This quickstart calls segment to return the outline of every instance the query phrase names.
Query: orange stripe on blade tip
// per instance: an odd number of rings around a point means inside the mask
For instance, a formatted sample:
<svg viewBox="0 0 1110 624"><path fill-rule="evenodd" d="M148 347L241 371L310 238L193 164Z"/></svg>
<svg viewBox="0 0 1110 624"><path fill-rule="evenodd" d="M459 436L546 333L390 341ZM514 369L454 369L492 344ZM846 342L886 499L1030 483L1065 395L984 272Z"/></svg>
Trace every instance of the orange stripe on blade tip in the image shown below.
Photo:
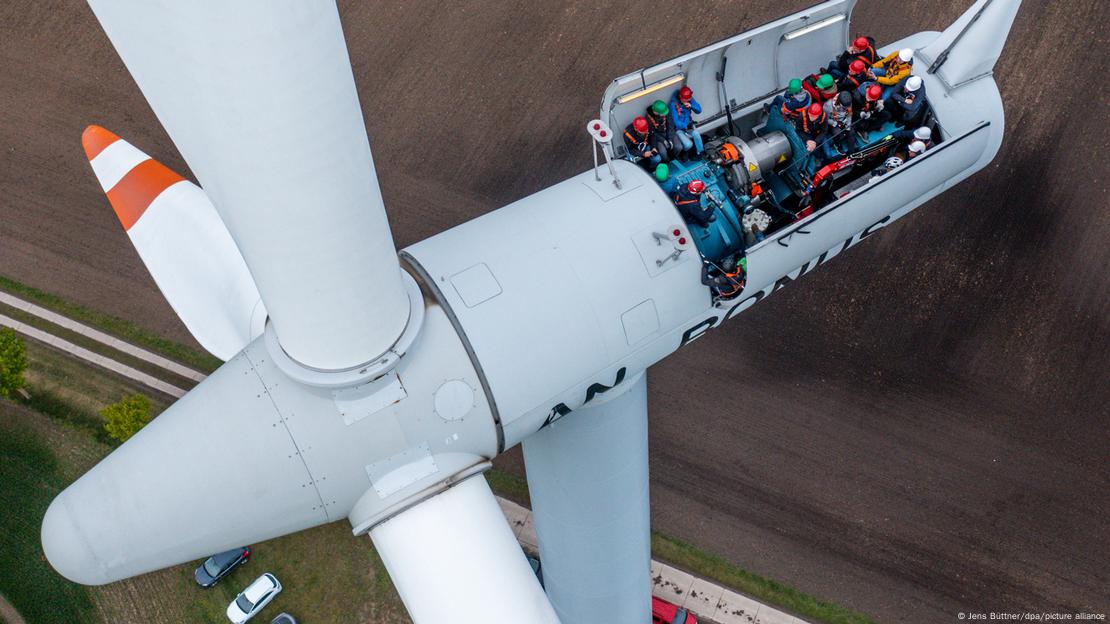
<svg viewBox="0 0 1110 624"><path fill-rule="evenodd" d="M111 189L106 194L125 230L129 230L139 219L152 202L170 186L185 179L155 160L148 159L135 166Z"/></svg>
<svg viewBox="0 0 1110 624"><path fill-rule="evenodd" d="M91 161L106 148L113 143L119 140L118 136L102 127L95 125L90 125L84 131L82 135L82 143L88 159Z"/></svg>

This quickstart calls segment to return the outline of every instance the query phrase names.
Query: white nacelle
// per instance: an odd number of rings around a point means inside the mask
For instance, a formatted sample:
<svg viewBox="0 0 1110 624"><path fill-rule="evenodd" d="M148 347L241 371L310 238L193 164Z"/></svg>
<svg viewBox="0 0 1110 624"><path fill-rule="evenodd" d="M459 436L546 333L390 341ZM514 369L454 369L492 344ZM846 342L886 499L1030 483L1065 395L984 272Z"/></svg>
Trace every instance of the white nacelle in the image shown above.
<svg viewBox="0 0 1110 624"><path fill-rule="evenodd" d="M609 387L633 372L618 373L621 367L642 370L677 346L659 339L710 304L709 292L700 283L700 260L693 246L676 254L677 239L689 237L681 219L666 195L639 167L620 160L614 163L624 189L618 190L607 172L599 183L591 171L403 250L402 254L450 309L464 340L471 346L490 392L494 397L507 449L543 425L556 405L582 406L587 386L598 381Z"/></svg>
<svg viewBox="0 0 1110 624"><path fill-rule="evenodd" d="M748 286L729 306L713 307L708 289L700 283L701 262L694 248L658 265L674 248L656 243L652 233L666 234L682 219L668 198L642 169L623 160L615 163L624 188L618 191L606 171L599 182L588 172L409 247L401 253L446 309L474 357L504 434L503 451L549 422L574 410L804 274L990 163L1002 143L1003 111L996 85L988 76L950 92L935 76L921 73L945 140L892 173L876 178L863 187L748 249ZM884 50L922 47L938 36L927 31L889 45Z"/></svg>

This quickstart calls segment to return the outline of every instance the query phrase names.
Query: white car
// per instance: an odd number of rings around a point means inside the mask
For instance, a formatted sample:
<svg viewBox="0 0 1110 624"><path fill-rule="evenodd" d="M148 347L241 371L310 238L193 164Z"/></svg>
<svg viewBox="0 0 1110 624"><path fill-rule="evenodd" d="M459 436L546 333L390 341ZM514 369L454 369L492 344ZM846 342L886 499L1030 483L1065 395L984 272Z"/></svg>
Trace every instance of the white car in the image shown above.
<svg viewBox="0 0 1110 624"><path fill-rule="evenodd" d="M241 624L249 620L271 601L283 588L280 582L271 574L267 572L254 581L229 604L226 613L231 622L235 624Z"/></svg>

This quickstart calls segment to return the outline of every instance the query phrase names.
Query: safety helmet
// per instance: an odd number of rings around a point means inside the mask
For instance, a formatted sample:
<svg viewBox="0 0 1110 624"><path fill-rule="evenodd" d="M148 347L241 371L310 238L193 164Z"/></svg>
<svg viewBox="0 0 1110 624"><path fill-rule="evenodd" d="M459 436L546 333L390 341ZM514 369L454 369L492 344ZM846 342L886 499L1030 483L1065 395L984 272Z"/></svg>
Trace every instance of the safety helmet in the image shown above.
<svg viewBox="0 0 1110 624"><path fill-rule="evenodd" d="M651 106L651 110L655 115L662 116L666 116L669 112L669 108L666 103L661 100L655 100Z"/></svg>
<svg viewBox="0 0 1110 624"><path fill-rule="evenodd" d="M872 101L881 99L882 93L882 89L878 84L873 84L867 87L866 94L867 99Z"/></svg>
<svg viewBox="0 0 1110 624"><path fill-rule="evenodd" d="M658 182L664 182L670 177L669 166L665 163L659 163L654 172L654 176Z"/></svg>
<svg viewBox="0 0 1110 624"><path fill-rule="evenodd" d="M693 94L692 89L684 85L678 92L679 99L684 102L689 102L693 98Z"/></svg>
<svg viewBox="0 0 1110 624"><path fill-rule="evenodd" d="M737 263L735 257L729 256L722 260L721 265L721 269L726 273L735 273L737 268Z"/></svg>
<svg viewBox="0 0 1110 624"><path fill-rule="evenodd" d="M910 152L915 153L921 153L925 151L926 145L920 139L909 144L908 148Z"/></svg>
<svg viewBox="0 0 1110 624"><path fill-rule="evenodd" d="M866 68L866 67L863 61L857 59L851 62L849 66L849 73L854 74L858 74L863 72Z"/></svg>
<svg viewBox="0 0 1110 624"><path fill-rule="evenodd" d="M823 108L821 104L817 103L813 103L808 107L807 112L810 118L816 118L820 116L823 112Z"/></svg>
<svg viewBox="0 0 1110 624"><path fill-rule="evenodd" d="M852 46L855 48L860 50L865 49L869 46L869 40L865 37L861 36L856 38L853 42Z"/></svg>
<svg viewBox="0 0 1110 624"><path fill-rule="evenodd" d="M636 131L640 133L644 133L648 132L649 126L647 120L643 116L639 116L633 119L633 126Z"/></svg>
<svg viewBox="0 0 1110 624"><path fill-rule="evenodd" d="M906 82L905 87L907 91L912 92L919 90L922 86L923 82L921 78L917 76L911 76Z"/></svg>
<svg viewBox="0 0 1110 624"><path fill-rule="evenodd" d="M904 63L908 63L912 61L914 56L914 52L911 48L906 48L899 51L898 57L900 61Z"/></svg>
<svg viewBox="0 0 1110 624"><path fill-rule="evenodd" d="M702 193L705 189L706 186L704 182L699 179L695 179L690 182L687 186L687 191L696 195Z"/></svg>
<svg viewBox="0 0 1110 624"><path fill-rule="evenodd" d="M802 80L795 78L789 81L787 91L791 95L799 93L802 89Z"/></svg>
<svg viewBox="0 0 1110 624"><path fill-rule="evenodd" d="M913 134L915 138L921 141L927 141L931 140L932 134L932 130L928 127L924 126L916 129Z"/></svg>
<svg viewBox="0 0 1110 624"><path fill-rule="evenodd" d="M838 102L843 106L850 106L852 103L852 96L850 92L846 91L843 91L838 94Z"/></svg>
<svg viewBox="0 0 1110 624"><path fill-rule="evenodd" d="M893 169L905 164L902 158L895 156L893 156L888 158L884 161L883 166L888 169Z"/></svg>
<svg viewBox="0 0 1110 624"><path fill-rule="evenodd" d="M835 84L834 80L831 75L827 74L822 74L816 82L817 89L826 90L834 88Z"/></svg>

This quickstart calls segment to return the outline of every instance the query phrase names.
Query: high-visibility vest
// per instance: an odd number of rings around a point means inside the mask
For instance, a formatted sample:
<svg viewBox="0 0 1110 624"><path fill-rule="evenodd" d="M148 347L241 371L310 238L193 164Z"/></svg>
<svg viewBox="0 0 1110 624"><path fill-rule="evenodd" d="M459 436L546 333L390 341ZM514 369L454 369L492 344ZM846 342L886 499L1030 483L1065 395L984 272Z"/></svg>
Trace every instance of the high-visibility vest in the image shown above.
<svg viewBox="0 0 1110 624"><path fill-rule="evenodd" d="M722 275L729 279L728 286L719 287L718 291L721 296L728 297L740 292L744 286L744 282L741 270L738 265L736 272L730 273L722 271Z"/></svg>

